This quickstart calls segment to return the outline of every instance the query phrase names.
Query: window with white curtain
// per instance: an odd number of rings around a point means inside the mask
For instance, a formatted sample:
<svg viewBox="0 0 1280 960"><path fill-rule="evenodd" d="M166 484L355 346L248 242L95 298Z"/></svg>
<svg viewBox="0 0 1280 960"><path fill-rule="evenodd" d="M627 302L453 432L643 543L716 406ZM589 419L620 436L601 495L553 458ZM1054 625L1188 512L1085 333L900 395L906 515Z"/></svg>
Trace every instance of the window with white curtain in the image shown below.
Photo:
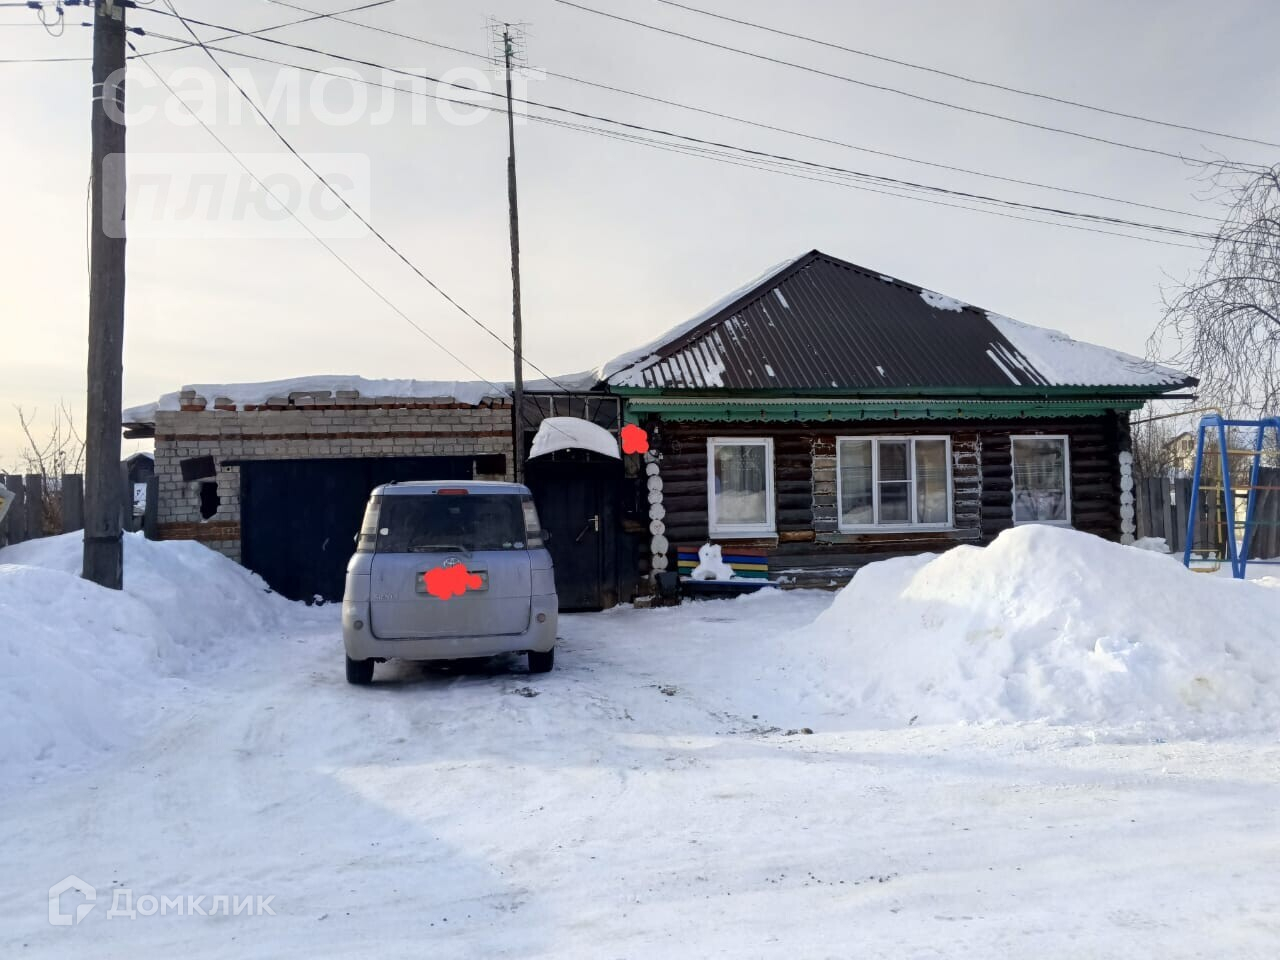
<svg viewBox="0 0 1280 960"><path fill-rule="evenodd" d="M1012 436L1011 441L1013 484L1013 523L1048 523L1069 525L1071 521L1069 446L1067 436Z"/></svg>
<svg viewBox="0 0 1280 960"><path fill-rule="evenodd" d="M837 484L839 511L838 527L843 533L886 528L947 528L952 525L951 464L949 437L851 437L837 439Z"/></svg>
<svg viewBox="0 0 1280 960"><path fill-rule="evenodd" d="M772 439L768 438L710 438L708 442L708 495L709 531L712 536L766 536L774 533L773 461Z"/></svg>

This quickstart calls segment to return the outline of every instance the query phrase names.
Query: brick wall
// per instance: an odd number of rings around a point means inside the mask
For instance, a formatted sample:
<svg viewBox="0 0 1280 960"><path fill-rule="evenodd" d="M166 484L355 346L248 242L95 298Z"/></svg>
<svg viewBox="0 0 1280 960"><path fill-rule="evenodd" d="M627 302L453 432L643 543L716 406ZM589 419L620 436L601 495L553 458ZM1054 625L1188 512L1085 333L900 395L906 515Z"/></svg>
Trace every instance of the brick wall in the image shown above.
<svg viewBox="0 0 1280 960"><path fill-rule="evenodd" d="M155 467L158 484L157 532L161 539L195 539L238 561L241 557L240 468L226 460L264 460L505 454L506 475L478 474L479 479L512 479L511 408L507 401L493 400L476 407L437 400L339 398L329 404L310 395L291 403L285 401L240 409L224 402L208 408L203 398L183 396L180 411L158 411L155 426ZM181 461L206 456L214 458L219 502L216 514L206 519L201 514L200 481L183 481Z"/></svg>

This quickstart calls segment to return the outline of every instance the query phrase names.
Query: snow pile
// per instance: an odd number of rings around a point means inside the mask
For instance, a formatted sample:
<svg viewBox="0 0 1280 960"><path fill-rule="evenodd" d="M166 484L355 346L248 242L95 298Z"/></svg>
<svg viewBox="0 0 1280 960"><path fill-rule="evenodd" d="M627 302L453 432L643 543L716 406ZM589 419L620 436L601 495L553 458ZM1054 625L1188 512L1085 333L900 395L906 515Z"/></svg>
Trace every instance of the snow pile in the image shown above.
<svg viewBox="0 0 1280 960"><path fill-rule="evenodd" d="M166 697L181 699L186 683L202 674L239 663L278 640L287 616L293 616L296 606L271 593L257 576L206 547L192 541L149 542L139 534L125 534L125 590L113 592L81 579L82 535L74 533L0 549L0 727L0 782L37 774L41 768L75 766L130 742L157 713Z"/></svg>
<svg viewBox="0 0 1280 960"><path fill-rule="evenodd" d="M595 452L616 459L621 459L617 440L609 431L594 423L581 418L567 417L547 417L541 422L532 442L529 459L566 449L582 449Z"/></svg>
<svg viewBox="0 0 1280 960"><path fill-rule="evenodd" d="M1143 727L1153 731L1208 735L1280 727L1280 658L1277 654L1280 591L1255 584L1194 574L1162 555L1117 545L1077 531L1044 526L1025 526L1003 532L987 549L962 545L945 553L885 561L864 567L821 616L793 639L811 648L809 679L841 706L904 722L914 718L921 723L1046 720L1053 723Z"/></svg>
<svg viewBox="0 0 1280 960"><path fill-rule="evenodd" d="M193 391L211 406L217 398L227 398L237 407L266 404L272 398L287 397L292 393L326 393L335 394L339 391L356 391L361 398L380 398L448 399L458 403L476 406L486 399L508 396L508 385L482 381L447 381L404 379L372 379L351 375L315 375L270 381L223 384L210 383L187 385L180 391L165 394L158 401L129 408L123 411L122 418L125 423L152 423L157 411L178 411L182 392Z"/></svg>

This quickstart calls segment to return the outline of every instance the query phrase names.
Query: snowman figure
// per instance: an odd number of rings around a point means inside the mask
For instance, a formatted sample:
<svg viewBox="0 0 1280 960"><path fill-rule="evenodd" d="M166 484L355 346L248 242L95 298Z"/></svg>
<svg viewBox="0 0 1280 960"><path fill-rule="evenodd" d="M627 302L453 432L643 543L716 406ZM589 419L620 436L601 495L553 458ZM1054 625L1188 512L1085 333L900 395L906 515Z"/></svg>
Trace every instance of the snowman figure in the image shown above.
<svg viewBox="0 0 1280 960"><path fill-rule="evenodd" d="M692 570L691 577L696 580L731 580L734 576L733 568L722 560L722 551L720 546L712 543L706 543L699 548L699 564Z"/></svg>

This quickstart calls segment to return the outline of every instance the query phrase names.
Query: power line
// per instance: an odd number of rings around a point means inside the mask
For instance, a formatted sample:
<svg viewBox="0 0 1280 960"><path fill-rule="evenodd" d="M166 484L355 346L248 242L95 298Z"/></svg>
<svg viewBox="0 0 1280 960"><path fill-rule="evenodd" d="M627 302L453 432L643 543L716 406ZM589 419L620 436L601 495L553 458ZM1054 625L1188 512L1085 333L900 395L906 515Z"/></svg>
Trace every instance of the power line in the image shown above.
<svg viewBox="0 0 1280 960"><path fill-rule="evenodd" d="M1216 131L1140 115L984 80L827 41L817 38L718 13L673 0L657 0L657 2L704 16L777 35L808 42L827 48L988 88L1109 115L1173 129L1202 134L1263 146L1280 148L1280 143Z"/></svg>
<svg viewBox="0 0 1280 960"><path fill-rule="evenodd" d="M500 395L506 395L506 390L482 375L429 333L393 302L320 236L267 186L239 156L212 128L201 116L186 103L147 59L140 58L142 63L165 88L199 123L205 130L265 193L269 195L318 243L354 277L414 329L479 380L498 390Z"/></svg>
<svg viewBox="0 0 1280 960"><path fill-rule="evenodd" d="M241 36L255 36L297 25L324 19L335 19L343 15L383 6L398 0L375 0L355 7L329 13L306 10L311 16L250 31L238 31L210 41L215 42ZM88 62L92 57L50 57L46 58L14 58L0 59L1 63ZM134 60L194 47L195 43L179 41L177 45L159 50L140 52L131 46L135 53L126 59ZM28 6L24 3L7 4L0 3L0 7L7 6ZM359 21L343 21L350 23Z"/></svg>
<svg viewBox="0 0 1280 960"><path fill-rule="evenodd" d="M1105 195L1089 191L985 172L964 167L908 156L792 129L639 92L550 70L542 70L545 76L624 95L717 118L816 142L911 163L1014 184L1059 192L1161 212L1216 222L1217 218L1197 213ZM339 22L389 36L476 58L488 59L484 54L440 43L380 26L346 18L335 14L330 18ZM269 0L273 3L303 12L315 13L308 8L285 0Z"/></svg>
<svg viewBox="0 0 1280 960"><path fill-rule="evenodd" d="M623 141L638 143L681 154L715 160L732 165L908 200L1011 219L1188 249L1203 251L1202 247L1052 220L1046 220L957 203L949 203L919 195L920 191L912 193L900 193L885 189L879 189L845 179L831 179L835 174L824 176L798 172L796 167L693 145L674 144L630 133L528 113L529 120ZM352 76L352 81L367 85L495 113L502 112L499 108ZM260 62L321 74L327 71L215 45L209 48L219 52ZM157 34L152 35L162 39L174 39ZM973 202L985 202L976 198Z"/></svg>
<svg viewBox="0 0 1280 960"><path fill-rule="evenodd" d="M786 67L934 105L1044 131L1056 133L1102 144L1177 160L1206 163L1211 161L1191 157L1153 147L1139 145L1036 122L924 96L886 85L863 80L733 46L583 5L571 0L552 0L557 3L585 12L659 33L680 38L711 47Z"/></svg>
<svg viewBox="0 0 1280 960"><path fill-rule="evenodd" d="M162 0L173 16L177 18L214 65L232 85L282 144L319 182L389 250L460 313L508 350L513 350L512 346L442 289L438 284L429 277L365 217L361 214L303 157L216 57L196 33L188 21L176 9L171 0ZM548 380L561 386L555 379L531 361L527 361L531 367ZM267 42L280 42L264 37L257 38Z"/></svg>
<svg viewBox="0 0 1280 960"><path fill-rule="evenodd" d="M940 194L992 202L1004 206L1059 216L1201 239L1213 239L1210 235L1171 226L1134 221L1121 218L1045 206L896 178L698 137L529 99L514 98L515 102L567 115L706 146L730 150L756 157L798 164L818 170L863 178L876 183L927 190ZM414 78L426 80L473 94L477 93L494 98L496 94L391 66L263 36L258 36L259 41ZM227 31L233 28L189 18L191 23ZM175 39L161 34L151 34L167 40Z"/></svg>
<svg viewBox="0 0 1280 960"><path fill-rule="evenodd" d="M1213 240L1213 235L1166 225L1146 223L1122 218L1045 206L880 175L674 132L528 99L514 98L516 102L584 119L607 123L621 128L654 134L690 143L734 151L749 156L799 165L816 170L859 178L883 185L928 191L941 195L992 203L1011 208L1115 226L1121 226L1201 240ZM257 37L260 41L419 79L423 79L473 94L478 93L491 97L495 94L394 67L266 37ZM232 28L191 19L193 23L224 31ZM151 35L167 40L176 39L155 33ZM240 52L217 47L222 52L234 54Z"/></svg>
<svg viewBox="0 0 1280 960"><path fill-rule="evenodd" d="M644 145L679 154L713 160L735 166L780 174L800 179L944 207L1033 223L1191 250L1204 251L1203 247L1096 228L1083 225L1023 216L1002 211L937 200L915 193L902 193L837 179L800 172L795 169L749 161L725 153L677 145L618 131L546 117L531 116L530 118L556 126L626 142Z"/></svg>

